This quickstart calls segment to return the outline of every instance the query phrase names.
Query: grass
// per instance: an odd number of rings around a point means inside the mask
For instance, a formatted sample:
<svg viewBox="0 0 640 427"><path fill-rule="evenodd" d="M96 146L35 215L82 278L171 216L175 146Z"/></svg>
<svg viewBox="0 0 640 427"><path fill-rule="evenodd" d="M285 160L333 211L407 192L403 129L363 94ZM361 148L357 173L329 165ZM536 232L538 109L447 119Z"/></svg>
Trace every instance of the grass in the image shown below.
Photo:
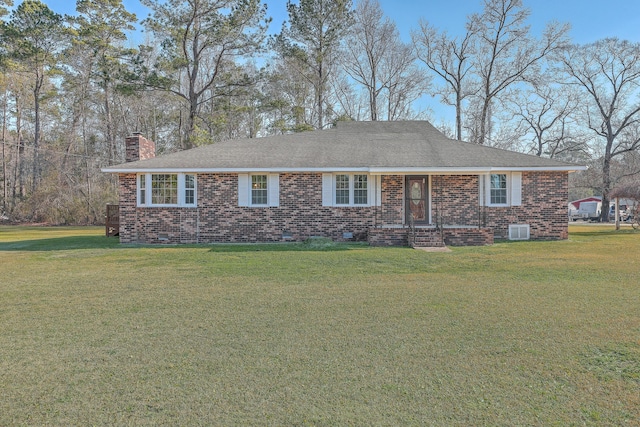
<svg viewBox="0 0 640 427"><path fill-rule="evenodd" d="M585 425L637 425L640 415L640 262L640 233L626 229L615 233L611 227L571 226L568 242L506 242L487 247L454 248L452 253L427 253L404 248L380 248L312 242L305 244L142 247L122 246L102 236L100 228L0 228L0 425Z"/></svg>

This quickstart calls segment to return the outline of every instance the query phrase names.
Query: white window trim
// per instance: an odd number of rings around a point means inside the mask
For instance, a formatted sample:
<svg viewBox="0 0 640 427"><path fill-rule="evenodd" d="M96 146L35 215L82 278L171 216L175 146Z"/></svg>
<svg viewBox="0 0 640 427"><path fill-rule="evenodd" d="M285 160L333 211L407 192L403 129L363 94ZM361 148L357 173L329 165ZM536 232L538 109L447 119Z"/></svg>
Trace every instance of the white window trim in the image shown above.
<svg viewBox="0 0 640 427"><path fill-rule="evenodd" d="M279 207L279 174L275 173L258 173L246 174L240 173L238 176L238 206L243 207L253 207L257 208L274 207ZM253 204L252 201L251 186L252 176L259 176L257 175L267 176L267 204Z"/></svg>
<svg viewBox="0 0 640 427"><path fill-rule="evenodd" d="M151 173L138 174L136 180L137 194L137 198L136 202L138 207L197 207L198 193L197 174L193 173L166 173L155 172ZM152 204L152 175L159 175L157 174L177 175L178 181L178 203L174 204ZM194 203L190 204L185 203L186 190L185 185L185 175L191 175L195 177L194 182ZM145 199L143 204L140 199L141 193L140 178L143 174L145 177Z"/></svg>
<svg viewBox="0 0 640 427"><path fill-rule="evenodd" d="M481 194L481 200L484 200L484 206L491 207L501 207L520 206L522 202L522 172L503 172L501 171L484 175L484 179L482 181L483 185L480 190L484 195ZM502 204L491 203L491 175L506 175L506 193L507 199L506 203Z"/></svg>
<svg viewBox="0 0 640 427"><path fill-rule="evenodd" d="M338 172L336 173L322 173L322 206L327 207L362 207L381 206L381 175L373 175L362 172L349 173L347 172ZM349 176L349 204L336 204L336 177L339 175L345 175ZM355 182L354 175L365 175L367 178L367 203L363 204L354 204L354 198L355 193L354 188Z"/></svg>

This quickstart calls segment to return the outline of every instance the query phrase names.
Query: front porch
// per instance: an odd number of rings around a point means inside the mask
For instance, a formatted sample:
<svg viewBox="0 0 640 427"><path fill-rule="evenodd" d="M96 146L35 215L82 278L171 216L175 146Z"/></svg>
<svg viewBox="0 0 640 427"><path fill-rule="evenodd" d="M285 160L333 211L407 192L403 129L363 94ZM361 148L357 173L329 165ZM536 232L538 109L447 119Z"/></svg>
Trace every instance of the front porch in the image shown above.
<svg viewBox="0 0 640 427"><path fill-rule="evenodd" d="M487 226L485 209L480 202L480 175L388 175L382 177L381 206L375 225L368 230L367 239L371 245L380 246L439 247L444 246L493 245L495 230Z"/></svg>

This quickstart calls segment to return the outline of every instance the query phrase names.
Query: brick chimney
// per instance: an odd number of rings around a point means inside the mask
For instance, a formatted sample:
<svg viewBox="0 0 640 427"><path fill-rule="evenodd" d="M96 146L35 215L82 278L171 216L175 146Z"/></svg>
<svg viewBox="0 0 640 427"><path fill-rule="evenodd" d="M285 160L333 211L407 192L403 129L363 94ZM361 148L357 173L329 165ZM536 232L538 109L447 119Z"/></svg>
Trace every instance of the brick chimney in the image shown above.
<svg viewBox="0 0 640 427"><path fill-rule="evenodd" d="M131 162L153 158L155 157L155 146L154 142L145 138L138 132L134 132L132 136L126 137L126 151L125 158L126 162Z"/></svg>

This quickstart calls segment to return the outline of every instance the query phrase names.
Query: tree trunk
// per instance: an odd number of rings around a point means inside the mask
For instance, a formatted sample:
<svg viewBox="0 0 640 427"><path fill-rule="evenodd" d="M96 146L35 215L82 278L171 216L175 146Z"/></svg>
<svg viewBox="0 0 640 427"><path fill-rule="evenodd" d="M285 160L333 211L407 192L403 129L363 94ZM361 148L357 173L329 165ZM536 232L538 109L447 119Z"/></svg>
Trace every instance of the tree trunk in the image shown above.
<svg viewBox="0 0 640 427"><path fill-rule="evenodd" d="M17 197L23 197L25 192L24 189L24 179L22 158L24 153L24 147L22 141L21 116L22 108L21 110L20 98L16 96L16 137L15 154L13 175L12 198L12 208L15 207Z"/></svg>
<svg viewBox="0 0 640 427"><path fill-rule="evenodd" d="M456 139L460 141L462 140L462 99L461 90L458 88L456 91L456 107L455 105L456 111Z"/></svg>
<svg viewBox="0 0 640 427"><path fill-rule="evenodd" d="M2 213L6 212L8 193L7 173L6 152L6 131L7 109L7 91L5 87L3 103L3 114L2 137L2 152L3 188Z"/></svg>
<svg viewBox="0 0 640 427"><path fill-rule="evenodd" d="M35 117L34 130L33 156L32 175L32 181L31 190L33 193L36 189L39 182L39 156L40 134L40 102L39 95L40 91L39 84L36 84L36 87L33 92L34 96L34 113Z"/></svg>
<svg viewBox="0 0 640 427"><path fill-rule="evenodd" d="M477 137L476 143L480 145L485 145L485 136L487 129L488 104L485 100L483 103L480 120L480 129L479 133Z"/></svg>
<svg viewBox="0 0 640 427"><path fill-rule="evenodd" d="M369 88L370 100L370 108L371 112L370 113L372 121L378 121L377 110L377 94L378 96L377 87L377 81L374 67L372 66L372 72L371 87ZM373 61L370 62L373 63Z"/></svg>
<svg viewBox="0 0 640 427"><path fill-rule="evenodd" d="M611 155L609 145L611 144L608 142L606 151L603 162L603 189L600 222L608 222L609 220L610 199L609 195L611 190L611 175L610 171L611 167Z"/></svg>
<svg viewBox="0 0 640 427"><path fill-rule="evenodd" d="M197 105L197 101L193 100L190 103L189 114L187 124L187 128L184 141L184 148L189 149L194 147L194 139L196 127Z"/></svg>
<svg viewBox="0 0 640 427"><path fill-rule="evenodd" d="M104 89L104 106L105 110L106 130L106 136L108 147L109 164L114 164L116 159L117 154L115 137L113 129L113 123L111 110L109 101L110 97L109 83L107 81L103 81Z"/></svg>
<svg viewBox="0 0 640 427"><path fill-rule="evenodd" d="M320 66L319 73L318 92L317 97L318 119L318 129L323 129L324 119L323 105L324 99L323 95L324 90L322 82L323 77L323 73L322 66Z"/></svg>

